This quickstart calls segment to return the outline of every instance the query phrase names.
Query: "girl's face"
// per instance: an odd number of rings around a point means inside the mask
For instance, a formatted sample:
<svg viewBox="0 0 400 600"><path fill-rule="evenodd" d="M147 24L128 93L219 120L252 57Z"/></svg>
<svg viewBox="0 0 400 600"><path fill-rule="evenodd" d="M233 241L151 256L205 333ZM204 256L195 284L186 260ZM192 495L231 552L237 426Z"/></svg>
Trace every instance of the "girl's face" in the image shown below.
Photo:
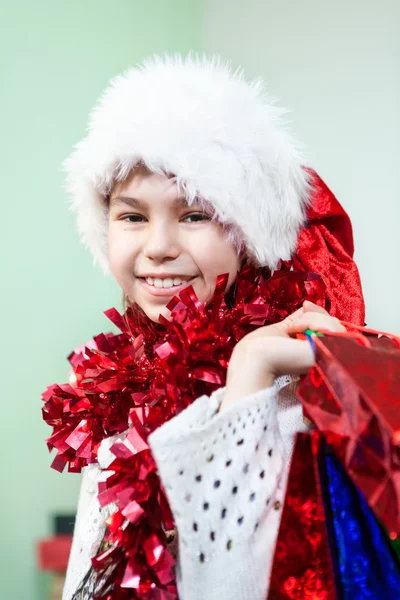
<svg viewBox="0 0 400 600"><path fill-rule="evenodd" d="M152 173L143 167L138 167L124 182L115 184L110 197L108 241L109 259L112 272L123 291L132 303L136 302L151 320L158 321L160 313L168 317L169 311L165 308L171 298L187 286L192 285L197 296L202 303L206 303L212 296L217 276L223 273L229 273L227 288L233 283L240 268L240 260L236 249L228 240L220 225L201 209L199 204L187 205L183 196L179 193L175 182L166 176Z"/></svg>

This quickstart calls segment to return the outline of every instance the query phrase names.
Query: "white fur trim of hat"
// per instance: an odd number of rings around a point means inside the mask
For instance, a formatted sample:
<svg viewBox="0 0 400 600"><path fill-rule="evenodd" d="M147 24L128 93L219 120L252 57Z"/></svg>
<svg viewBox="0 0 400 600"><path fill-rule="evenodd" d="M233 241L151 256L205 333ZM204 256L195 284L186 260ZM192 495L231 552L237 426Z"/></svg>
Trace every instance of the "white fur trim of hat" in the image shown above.
<svg viewBox="0 0 400 600"><path fill-rule="evenodd" d="M199 198L212 205L218 220L240 234L244 245L256 264L275 268L280 259L289 260L295 250L299 230L304 223L306 206L309 200L310 186L305 160L298 145L287 131L284 116L287 111L279 107L265 92L262 79L247 81L241 70L234 70L217 57L190 55L184 58L176 55L148 58L140 65L114 78L90 114L87 136L79 142L65 164L67 175L67 188L71 198L71 209L77 212L78 229L82 241L90 250L106 274L110 272L107 244L108 210L107 197L114 183L124 179L135 165L142 164L155 173L172 174L190 203Z"/></svg>

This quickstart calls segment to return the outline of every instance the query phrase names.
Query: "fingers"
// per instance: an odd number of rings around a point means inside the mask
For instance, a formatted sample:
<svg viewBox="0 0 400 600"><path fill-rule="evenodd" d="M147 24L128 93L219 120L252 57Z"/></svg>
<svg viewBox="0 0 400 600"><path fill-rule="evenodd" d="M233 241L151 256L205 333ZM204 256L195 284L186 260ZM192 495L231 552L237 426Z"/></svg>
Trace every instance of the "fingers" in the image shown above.
<svg viewBox="0 0 400 600"><path fill-rule="evenodd" d="M297 333L301 333L308 329L315 331L321 331L344 332L346 331L345 327L341 325L340 321L336 318L330 316L325 312L306 312L296 318L288 327L288 334L293 335Z"/></svg>
<svg viewBox="0 0 400 600"><path fill-rule="evenodd" d="M329 313L326 310L310 301L305 300L303 306L287 317L282 321L278 325L282 330L285 334L290 335L290 329L293 323L297 321L298 318L305 314L316 313L325 315L329 317Z"/></svg>
<svg viewBox="0 0 400 600"><path fill-rule="evenodd" d="M293 321L294 321L304 313L304 311L303 307L299 308L295 312L288 316L282 321L276 324L285 336L285 334L289 336L288 330Z"/></svg>
<svg viewBox="0 0 400 600"><path fill-rule="evenodd" d="M288 320L292 320L297 317L303 314L304 312L304 307L302 306L293 313L286 318Z"/></svg>
<svg viewBox="0 0 400 600"><path fill-rule="evenodd" d="M310 301L306 300L303 304L303 312L309 313L310 312L315 312L327 315L329 314L325 309L318 305Z"/></svg>

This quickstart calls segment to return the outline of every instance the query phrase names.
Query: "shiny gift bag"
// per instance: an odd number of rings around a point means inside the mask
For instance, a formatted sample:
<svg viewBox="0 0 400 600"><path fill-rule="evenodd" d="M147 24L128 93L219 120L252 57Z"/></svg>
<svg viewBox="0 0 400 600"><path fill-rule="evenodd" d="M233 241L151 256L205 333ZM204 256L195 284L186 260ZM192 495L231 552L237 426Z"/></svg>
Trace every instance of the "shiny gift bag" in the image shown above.
<svg viewBox="0 0 400 600"><path fill-rule="evenodd" d="M400 596L400 566L385 531L381 526L361 493L348 476L345 469L317 430L307 434L298 434L292 459L284 506L275 551L271 574L268 600L397 600Z"/></svg>
<svg viewBox="0 0 400 600"><path fill-rule="evenodd" d="M327 525L324 502L322 496L321 474L319 462L321 437L317 431L310 434L298 433L292 458L285 499L272 567L270 581L268 600L299 600L306 598L313 600L339 600L336 590L334 568L329 541L329 531Z"/></svg>
<svg viewBox="0 0 400 600"><path fill-rule="evenodd" d="M369 330L363 330L365 334L357 333L313 337L316 355L316 365L302 381L298 389L298 395L303 405L304 413L321 433L343 465L348 475L364 495L374 513L386 527L393 540L400 530L400 346L397 338L374 334Z"/></svg>
<svg viewBox="0 0 400 600"><path fill-rule="evenodd" d="M393 544L400 529L399 437L400 433L400 344L396 337L350 326L351 331L345 334L331 334L311 338L316 354L316 365L301 382L297 391L306 415L316 427L310 434L298 434L292 458L285 500L272 568L268 600L380 600L400 599L400 568Z"/></svg>

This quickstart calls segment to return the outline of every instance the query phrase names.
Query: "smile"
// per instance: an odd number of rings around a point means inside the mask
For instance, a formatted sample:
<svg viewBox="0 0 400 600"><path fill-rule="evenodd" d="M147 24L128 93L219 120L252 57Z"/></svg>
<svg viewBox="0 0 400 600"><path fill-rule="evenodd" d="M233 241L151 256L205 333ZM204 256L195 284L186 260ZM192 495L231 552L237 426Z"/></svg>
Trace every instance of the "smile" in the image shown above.
<svg viewBox="0 0 400 600"><path fill-rule="evenodd" d="M194 277L184 280L182 278L176 277L155 278L149 277L143 278L139 276L138 280L141 284L151 295L158 296L170 296L176 294L193 283Z"/></svg>

